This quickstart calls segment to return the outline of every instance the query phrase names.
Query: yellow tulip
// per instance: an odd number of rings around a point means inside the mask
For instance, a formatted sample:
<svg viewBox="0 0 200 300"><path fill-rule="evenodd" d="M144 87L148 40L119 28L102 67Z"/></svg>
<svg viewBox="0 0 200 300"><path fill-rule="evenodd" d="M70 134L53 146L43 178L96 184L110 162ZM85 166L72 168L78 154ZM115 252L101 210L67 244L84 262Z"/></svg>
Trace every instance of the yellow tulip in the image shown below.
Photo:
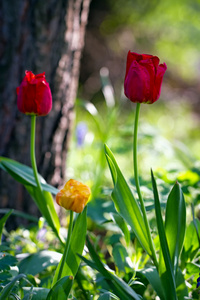
<svg viewBox="0 0 200 300"><path fill-rule="evenodd" d="M90 188L86 185L80 182L73 179L70 179L65 185L58 193L56 196L56 200L57 204L65 208L65 209L74 211L74 212L78 213L82 212L84 208L87 203L91 193Z"/></svg>

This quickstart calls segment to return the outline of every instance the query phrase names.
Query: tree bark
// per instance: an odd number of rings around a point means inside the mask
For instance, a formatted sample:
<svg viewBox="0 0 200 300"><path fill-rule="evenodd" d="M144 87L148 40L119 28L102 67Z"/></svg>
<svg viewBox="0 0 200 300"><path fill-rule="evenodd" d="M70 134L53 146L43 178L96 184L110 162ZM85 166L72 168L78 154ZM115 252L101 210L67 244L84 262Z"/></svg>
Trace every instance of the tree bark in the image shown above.
<svg viewBox="0 0 200 300"><path fill-rule="evenodd" d="M61 186L65 178L66 158L73 116L73 109L78 83L80 59L84 43L84 36L88 15L90 0L51 0L47 1L33 0L1 0L0 5L0 65L1 69L0 76L0 156L5 156L30 166L29 144L30 140L30 117L18 112L16 104L16 88L20 83L24 75L25 70L30 70L37 74L45 71L47 80L51 87L53 99L53 109L47 117L37 117L36 154L39 171L47 181L55 186ZM36 213L35 205L29 199L22 186L14 181L9 175L0 170L0 208L13 208L31 213Z"/></svg>

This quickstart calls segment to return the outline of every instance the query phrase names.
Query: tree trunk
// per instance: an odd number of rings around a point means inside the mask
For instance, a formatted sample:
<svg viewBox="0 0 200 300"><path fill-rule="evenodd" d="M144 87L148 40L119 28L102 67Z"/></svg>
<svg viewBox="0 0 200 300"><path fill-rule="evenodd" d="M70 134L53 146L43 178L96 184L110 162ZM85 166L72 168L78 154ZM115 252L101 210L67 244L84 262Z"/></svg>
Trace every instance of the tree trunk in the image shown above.
<svg viewBox="0 0 200 300"><path fill-rule="evenodd" d="M34 0L1 0L0 5L0 64L1 68L0 77L0 156L5 156L30 166L29 144L30 140L30 117L18 112L16 104L16 88L20 83L24 75L25 70L30 70L37 74L45 71L47 80L51 87L53 99L53 109L47 117L37 117L36 154L39 171L47 181L55 186L61 186L65 177L66 159L68 144L73 116L73 110L78 81L80 59L84 41L85 28L88 15L90 0L52 0L48 1ZM0 170L0 208L13 208L31 213L36 213L35 205L29 199L22 186L14 181L9 175Z"/></svg>

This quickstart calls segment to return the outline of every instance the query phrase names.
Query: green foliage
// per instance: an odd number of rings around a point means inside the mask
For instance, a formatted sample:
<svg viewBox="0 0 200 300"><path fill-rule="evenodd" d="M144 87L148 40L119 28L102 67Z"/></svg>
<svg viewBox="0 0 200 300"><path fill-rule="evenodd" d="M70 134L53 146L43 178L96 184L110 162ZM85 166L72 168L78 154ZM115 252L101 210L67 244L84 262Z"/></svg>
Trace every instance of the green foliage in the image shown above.
<svg viewBox="0 0 200 300"><path fill-rule="evenodd" d="M159 236L161 247L162 253L164 258L165 266L165 271L160 274L164 289L165 293L166 299L169 299L169 297L172 297L172 299L177 299L176 292L175 280L171 258L170 259L169 245L167 241L166 234L164 227L161 211L157 187L153 174L151 171L153 189L154 195L155 206L156 218Z"/></svg>
<svg viewBox="0 0 200 300"><path fill-rule="evenodd" d="M71 276L75 277L79 267L80 261L78 254L82 254L85 243L86 234L87 228L87 208L85 208L82 213L80 213L75 223L75 225L73 229L69 247L69 249L65 262L64 267L62 271L61 278L67 276ZM62 264L62 260L60 260L60 262L57 267L53 281L53 285L55 285L58 279L58 276L60 268Z"/></svg>
<svg viewBox="0 0 200 300"><path fill-rule="evenodd" d="M28 256L25 255L25 258L21 259L18 265L20 273L29 274L33 275L34 276L40 273L44 270L50 266L53 266L58 264L61 259L62 255L59 253L54 251L44 250L30 255Z"/></svg>
<svg viewBox="0 0 200 300"><path fill-rule="evenodd" d="M134 299L138 300L140 299L139 295L136 294L125 282L121 280L116 276L107 270L108 268L105 267L99 258L91 244L89 240L90 239L87 239L87 243L90 255L93 260L94 261L90 261L83 257L82 258L88 265L97 270L104 276L106 281L111 289L114 291L112 292L121 299L127 300L130 299Z"/></svg>
<svg viewBox="0 0 200 300"><path fill-rule="evenodd" d="M1 241L3 229L6 222L9 217L12 213L12 210L11 210L3 216L0 220L0 243L1 245Z"/></svg>
<svg viewBox="0 0 200 300"><path fill-rule="evenodd" d="M124 218L131 227L143 247L151 257L151 250L148 243L148 239L146 230L142 214L139 206L132 193L121 172L116 162L112 153L109 148L105 145L105 151L109 167L111 172L114 185L114 189L112 193L112 198L115 204L117 210Z"/></svg>
<svg viewBox="0 0 200 300"><path fill-rule="evenodd" d="M62 237L59 233L60 226L60 222L54 206L53 199L51 193L56 194L58 190L51 186L47 184L45 180L40 176L39 177L43 189L42 193L43 195L43 199L41 199L41 195L40 191L37 186L35 178L32 169L13 160L4 157L0 157L0 166L3 170L8 172L14 179L23 184L33 199L40 210L42 214L46 219L49 224L52 228L61 241L63 241Z"/></svg>
<svg viewBox="0 0 200 300"><path fill-rule="evenodd" d="M53 299L66 300L68 298L70 291L72 287L73 281L73 277L71 276L66 276L57 281L56 283L50 291L47 296L46 300L55 300Z"/></svg>

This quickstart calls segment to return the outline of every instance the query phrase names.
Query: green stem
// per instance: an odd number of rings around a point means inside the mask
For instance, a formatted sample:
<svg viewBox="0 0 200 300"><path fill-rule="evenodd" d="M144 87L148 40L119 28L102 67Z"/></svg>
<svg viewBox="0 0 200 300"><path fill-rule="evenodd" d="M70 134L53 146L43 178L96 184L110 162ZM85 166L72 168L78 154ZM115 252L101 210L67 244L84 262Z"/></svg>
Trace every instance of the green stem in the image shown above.
<svg viewBox="0 0 200 300"><path fill-rule="evenodd" d="M73 221L73 211L70 211L70 219L68 231L67 240L65 246L64 252L62 258L61 264L58 275L57 280L58 282L61 278L64 266L64 264L65 264L69 249L70 242L72 233Z"/></svg>
<svg viewBox="0 0 200 300"><path fill-rule="evenodd" d="M134 130L133 149L133 154L134 172L136 188L138 195L144 220L147 233L150 247L152 252L152 258L157 269L158 271L158 264L156 256L155 250L152 239L149 224L147 218L146 210L144 204L144 203L141 192L140 187L138 172L137 157L137 142L138 128L138 124L140 108L140 103L137 103L136 110L135 119Z"/></svg>
<svg viewBox="0 0 200 300"><path fill-rule="evenodd" d="M36 121L36 117L37 116L33 115L31 117L31 133L30 150L30 154L32 167L35 179L39 193L39 197L37 199L39 208L41 212L44 216L51 227L62 244L65 242L58 232L54 225L54 223L52 219L51 213L48 206L44 203L46 203L46 200L45 200L42 188L39 178L38 173L36 162L35 153L35 137Z"/></svg>
<svg viewBox="0 0 200 300"><path fill-rule="evenodd" d="M38 172L36 163L35 152L35 133L36 121L36 117L37 116L33 115L31 117L31 146L30 148L31 162L33 170L33 171L37 185L38 188L41 194L43 194L41 184L38 176Z"/></svg>

